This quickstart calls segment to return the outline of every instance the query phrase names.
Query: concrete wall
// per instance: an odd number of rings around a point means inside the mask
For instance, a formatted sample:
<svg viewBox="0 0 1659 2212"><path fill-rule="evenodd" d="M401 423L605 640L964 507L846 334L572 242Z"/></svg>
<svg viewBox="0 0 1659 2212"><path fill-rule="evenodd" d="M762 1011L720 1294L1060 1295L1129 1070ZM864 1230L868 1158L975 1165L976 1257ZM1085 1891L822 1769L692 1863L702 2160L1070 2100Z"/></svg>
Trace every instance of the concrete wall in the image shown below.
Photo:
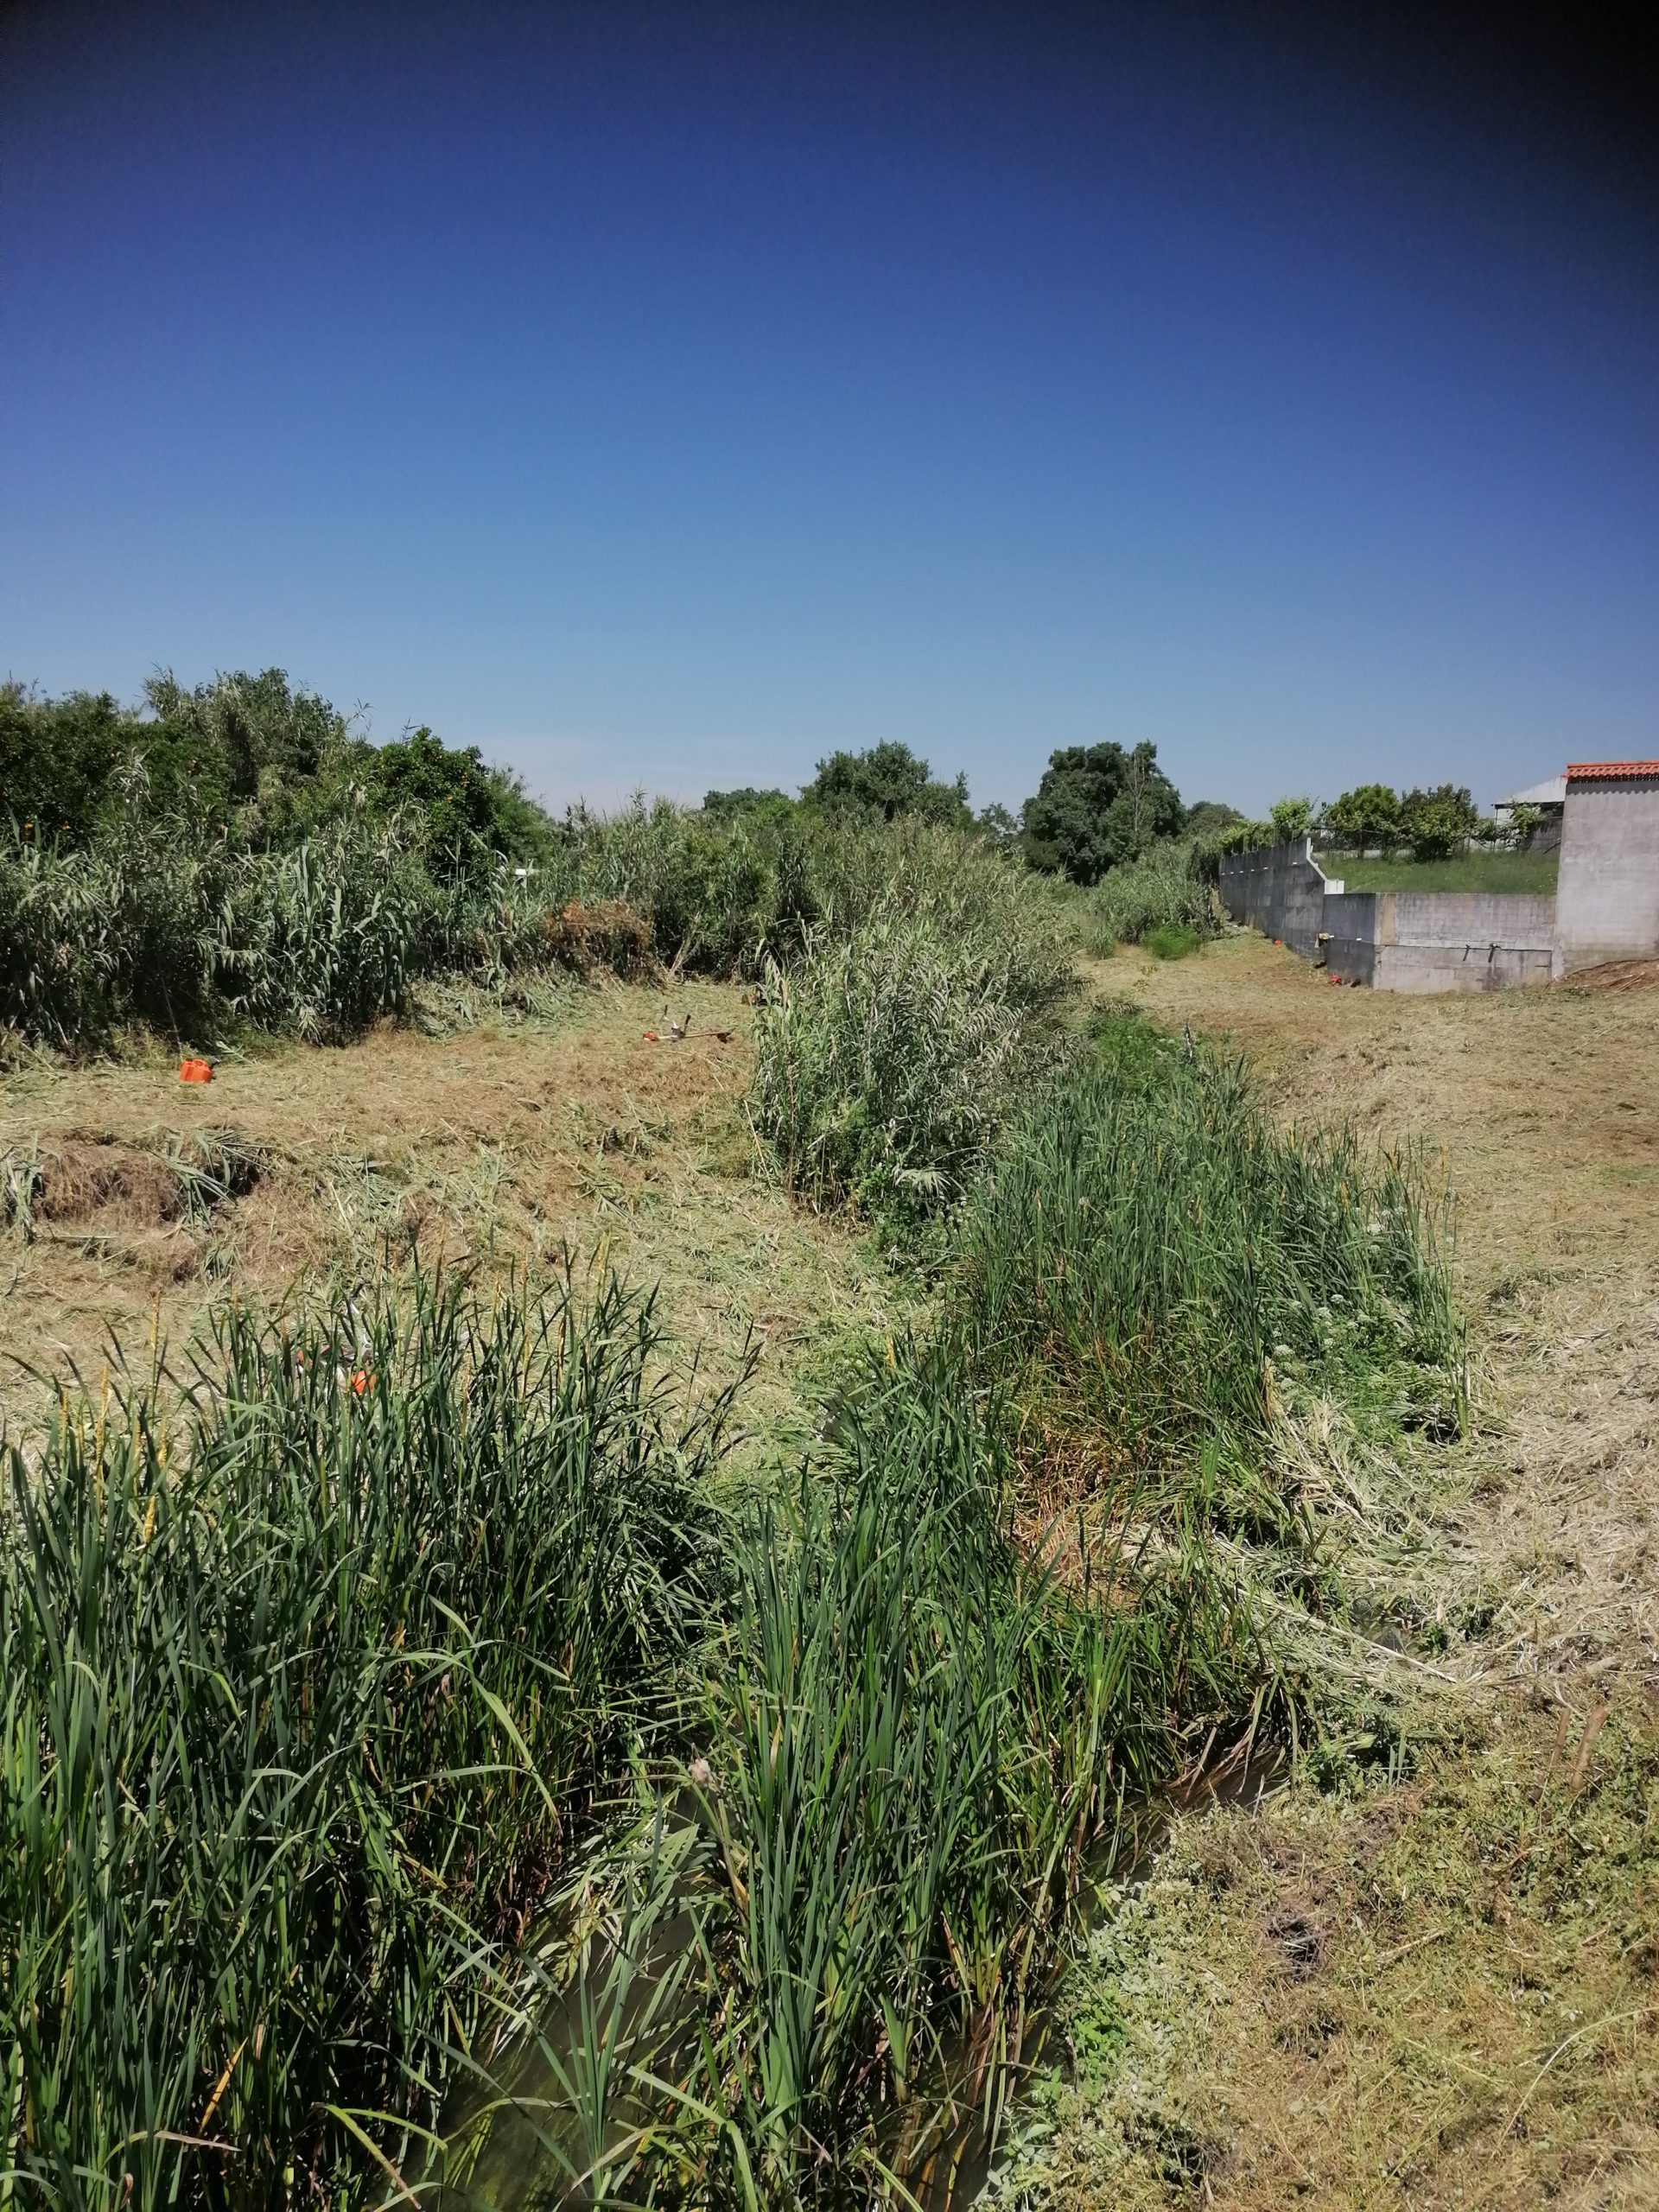
<svg viewBox="0 0 1659 2212"><path fill-rule="evenodd" d="M1556 901L1546 896L1471 893L1344 893L1339 884L1328 885L1301 846L1279 846L1222 860L1222 902L1236 920L1249 923L1324 966L1341 982L1408 993L1475 992L1548 981L1551 972Z"/></svg>
<svg viewBox="0 0 1659 2212"><path fill-rule="evenodd" d="M1565 808L1557 888L1557 919L1553 972L1558 976L1604 961L1659 956L1659 777L1570 780Z"/></svg>
<svg viewBox="0 0 1659 2212"><path fill-rule="evenodd" d="M1248 924L1312 959L1317 951L1328 881L1312 858L1310 840L1306 836L1289 843L1255 849L1243 854L1224 855L1220 861L1219 891L1224 906L1234 920Z"/></svg>
<svg viewBox="0 0 1659 2212"><path fill-rule="evenodd" d="M1344 983L1376 984L1379 922L1378 908L1384 895L1376 893L1327 893L1323 905L1324 965Z"/></svg>
<svg viewBox="0 0 1659 2212"><path fill-rule="evenodd" d="M1405 992L1483 991L1549 981L1556 901L1548 896L1503 893L1393 893L1378 895L1376 987Z"/></svg>

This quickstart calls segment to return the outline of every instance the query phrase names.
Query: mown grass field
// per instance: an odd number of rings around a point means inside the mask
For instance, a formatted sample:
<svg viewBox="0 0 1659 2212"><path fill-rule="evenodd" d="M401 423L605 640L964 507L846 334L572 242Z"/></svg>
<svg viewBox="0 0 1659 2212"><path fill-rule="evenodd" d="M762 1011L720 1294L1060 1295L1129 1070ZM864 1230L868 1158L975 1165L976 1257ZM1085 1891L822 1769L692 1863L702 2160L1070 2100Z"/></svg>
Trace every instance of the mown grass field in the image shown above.
<svg viewBox="0 0 1659 2212"><path fill-rule="evenodd" d="M467 1738L440 1606L482 1611L487 1586L444 1580L447 1499L376 1459L436 1579L398 1592L385 1630L448 1656L323 1676L372 1779L404 1758L425 1827L391 1826L390 1854L481 1850L459 1793L422 1781L410 1698L500 1768L474 1787L504 1802L493 1938L556 1897L563 2031L535 2080L565 2119L480 2177L510 2195L534 2152L544 2182L666 2201L869 2201L926 2133L927 2089L1008 2102L993 2196L1036 2203L1638 2203L1656 2162L1659 1777L1652 1509L1659 1194L1659 995L1562 991L1425 1003L1329 991L1289 955L1237 935L1175 963L1128 950L1085 967L1072 1033L1107 999L1143 1007L1169 1041L1116 1022L1093 1075L1010 1129L950 1244L936 1243L925 1160L967 1160L997 1121L973 1096L916 1086L902 1043L931 972L887 953L829 995L858 1020L836 1033L807 986L760 1010L772 1088L754 1087L756 1010L735 985L676 987L690 1034L664 1042L660 990L608 983L551 992L533 1013L378 1030L347 1047L260 1044L192 1092L162 1055L68 1068L41 1057L5 1078L0 1143L14 1179L4 1267L7 1423L38 1423L69 1361L98 1393L110 1328L136 1374L240 1297L307 1293L365 1316L353 1379L307 1448L315 1471L404 1429L395 1323L372 1317L382 1279L460 1264L512 1327L512 1276L574 1249L580 1278L661 1286L636 1366L620 1306L581 1395L526 1422L512 1391L478 1401L464 1354L421 1414L431 1438L570 1436L617 1435L664 1470L636 1537L641 1632L598 1591L558 1601L608 1625L581 1698L538 1696L514 1650L511 1591L490 1591L500 1664L469 1643L468 1681L537 1715L533 1764L560 1807L556 1834L484 1699ZM1259 1806L1179 1814L1145 1882L1108 1891L1081 1935L1066 1901L1100 1873L1116 1792L1154 1789L1252 1724L1300 1733L1294 1784ZM1366 1163L1373 1140L1424 1143L1456 1195L1475 1419L1459 1439L1433 1364L1448 1351L1410 1209ZM251 1974L184 2101L200 2127L306 2108L304 2072L257 2073L271 2015ZM373 1909L478 2016L479 1984L404 1878ZM397 2193L344 2121L317 2133L334 2164L276 2187L348 2202ZM315 1401L280 1343L311 1351L296 1308L286 1338L244 1337L235 1357L304 1423ZM577 1491L529 1491L553 1561L570 1497L607 1512L608 1443ZM388 2003L373 1948L317 1980L341 2012ZM353 2124L421 2177L369 2102L396 2089L397 2068L350 2076ZM666 1410L741 1385L707 1463ZM639 2075L676 2080L680 2125L642 2146ZM1026 2017L1067 1956L1038 2074L1018 2066ZM315 1503L315 1541L386 1576L381 1554ZM210 1424L201 1460L255 1479L241 1429ZM671 1612L687 1541L705 1578L700 1624ZM142 1534L156 1491L142 1454L120 1459ZM193 1632L240 1651L236 1615L201 1604ZM883 1141L836 1103L880 1081ZM1225 1072L1241 1053L1266 1089L1266 1121ZM1273 1122L1360 1136L1283 1146ZM359 1781L340 1821L391 1817ZM702 2053L685 2044L686 2005L713 2025ZM244 1571L283 1579L251 1535ZM151 1758L143 1700L121 1721ZM196 1756L227 1756L208 1713Z"/></svg>

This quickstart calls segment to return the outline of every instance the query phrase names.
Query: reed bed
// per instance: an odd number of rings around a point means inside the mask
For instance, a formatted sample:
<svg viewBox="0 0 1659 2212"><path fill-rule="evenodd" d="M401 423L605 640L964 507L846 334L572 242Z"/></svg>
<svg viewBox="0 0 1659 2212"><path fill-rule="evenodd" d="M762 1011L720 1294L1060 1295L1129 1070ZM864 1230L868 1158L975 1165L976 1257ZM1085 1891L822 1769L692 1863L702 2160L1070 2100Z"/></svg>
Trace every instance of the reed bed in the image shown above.
<svg viewBox="0 0 1659 2212"><path fill-rule="evenodd" d="M960 1230L963 1320L976 1363L1007 1377L1039 1421L1044 1449L1069 1455L1089 1485L1183 1465L1205 1445L1239 1478L1236 1497L1273 1520L1280 1508L1257 1478L1266 1432L1294 1392L1334 1396L1362 1416L1456 1427L1462 1414L1463 1341L1449 1281L1450 1208L1414 1155L1369 1148L1344 1131L1283 1129L1264 1109L1243 1067L1129 1020L1109 1021L1080 1066L1037 1103L975 1193Z"/></svg>
<svg viewBox="0 0 1659 2212"><path fill-rule="evenodd" d="M60 847L0 824L0 1030L73 1051L135 1026L204 1044L238 1021L325 1043L351 1037L377 1020L405 1016L416 983L450 977L507 992L545 974L696 972L760 977L770 963L794 964L808 944L843 943L888 905L926 922L1014 1007L1045 1003L1069 957L1067 923L1053 893L979 839L943 829L810 816L769 827L640 799L607 817L575 811L535 862L515 868L487 852L444 874L423 846L418 818L349 815L282 843L248 850L205 836L198 823L154 817L136 798L127 818L86 845Z"/></svg>
<svg viewBox="0 0 1659 2212"><path fill-rule="evenodd" d="M5 2083L7 2195L65 2208L368 2201L436 2115L444 2081L463 2053L485 2051L512 2011L512 1952L558 1869L588 1788L662 1718L726 1573L708 1482L722 1447L730 1393L683 1404L664 1374L653 1308L607 1281L588 1292L568 1280L481 1300L459 1281L426 1281L369 1310L264 1319L232 1307L184 1388L158 1377L101 1397L67 1396L57 1427L34 1448L8 1446L10 1501L0 1535L0 2066Z"/></svg>
<svg viewBox="0 0 1659 2212"><path fill-rule="evenodd" d="M1093 897L1095 950L1109 955L1119 943L1172 944L1180 939L1190 940L1189 950L1220 934L1223 917L1211 879L1205 874L1205 855L1192 842L1178 841L1153 846L1139 858L1121 863L1106 874Z"/></svg>
<svg viewBox="0 0 1659 2212"><path fill-rule="evenodd" d="M789 1189L818 1208L852 1204L900 1236L949 1213L990 1153L1042 1067L1055 1061L1064 1042L1049 1017L1075 985L1066 937L1049 910L1027 901L1001 912L988 900L973 918L950 912L949 891L931 903L918 886L893 890L839 937L817 930L789 970L770 969L757 1014L757 1064L750 1104L755 1128L773 1147Z"/></svg>

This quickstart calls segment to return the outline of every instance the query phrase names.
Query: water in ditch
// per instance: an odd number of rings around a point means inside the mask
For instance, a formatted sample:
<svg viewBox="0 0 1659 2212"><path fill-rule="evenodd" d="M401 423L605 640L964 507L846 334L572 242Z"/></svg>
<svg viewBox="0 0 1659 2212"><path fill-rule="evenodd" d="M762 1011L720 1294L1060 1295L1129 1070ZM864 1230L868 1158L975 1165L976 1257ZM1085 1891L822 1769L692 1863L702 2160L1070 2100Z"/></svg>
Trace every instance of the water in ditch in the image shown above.
<svg viewBox="0 0 1659 2212"><path fill-rule="evenodd" d="M695 2096L702 2049L701 1919L692 1903L663 1910L659 1896L640 1936L590 1943L585 1974L544 2008L497 2082L461 2091L442 2131L450 2145L471 2140L467 2171L420 2192L446 2212L540 2212L542 2207L633 2201L625 2189L609 2195L605 2177L625 2170L642 2132L673 2110L664 2084L680 2083ZM877 2153L923 2212L961 2212L981 2195L991 2172L1001 2113L987 2111L982 2056L961 2037L945 2042L931 2071L905 2107L894 2107L876 2129ZM1185 1777L1157 1800L1129 1813L1091 1856L1081 1888L1075 1927L1086 1935L1113 1891L1146 1878L1177 1814L1205 1803L1253 1804L1283 1782L1283 1754L1245 1739L1214 1764ZM1051 1989L1026 2018L1010 2073L1015 2088L1044 2063L1055 2020ZM717 1876L714 1836L705 1829L706 1844L659 1878L688 1889ZM649 2107L622 2087L621 2075L641 2047L651 2054L647 2071L660 2090ZM868 2202L868 2177L861 2173L847 2202ZM603 2116L591 2133L580 2117L598 2108ZM672 1818L691 1813L690 1799L664 1811ZM550 1932L549 1948L569 1938L564 1930Z"/></svg>

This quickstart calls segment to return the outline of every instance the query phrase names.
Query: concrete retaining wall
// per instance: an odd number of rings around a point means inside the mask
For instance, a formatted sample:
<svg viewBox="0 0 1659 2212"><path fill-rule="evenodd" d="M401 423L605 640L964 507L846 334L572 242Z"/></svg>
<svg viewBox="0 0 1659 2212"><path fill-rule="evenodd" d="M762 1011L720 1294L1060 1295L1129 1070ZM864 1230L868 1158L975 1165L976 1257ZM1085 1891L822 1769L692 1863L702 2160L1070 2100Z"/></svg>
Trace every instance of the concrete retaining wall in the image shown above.
<svg viewBox="0 0 1659 2212"><path fill-rule="evenodd" d="M1569 780L1564 812L1557 892L1558 917L1553 971L1557 976L1605 961L1659 957L1659 778L1597 778L1592 781Z"/></svg>
<svg viewBox="0 0 1659 2212"><path fill-rule="evenodd" d="M1289 945L1307 958L1316 957L1327 888L1340 892L1340 883L1331 886L1312 857L1310 839L1305 836L1294 842L1223 856L1220 862L1220 893L1224 906L1234 919L1257 927L1264 935Z"/></svg>
<svg viewBox="0 0 1659 2212"><path fill-rule="evenodd" d="M1376 984L1379 923L1378 908L1382 895L1376 893L1327 893L1323 906L1324 965L1344 982L1370 986Z"/></svg>
<svg viewBox="0 0 1659 2212"><path fill-rule="evenodd" d="M1549 980L1557 902L1546 896L1491 893L1348 893L1326 882L1309 858L1304 866L1296 847L1276 847L1239 856L1243 868L1222 861L1222 901L1234 918L1259 927L1320 963L1343 982L1408 993L1482 992ZM1316 919L1309 868L1320 887Z"/></svg>

